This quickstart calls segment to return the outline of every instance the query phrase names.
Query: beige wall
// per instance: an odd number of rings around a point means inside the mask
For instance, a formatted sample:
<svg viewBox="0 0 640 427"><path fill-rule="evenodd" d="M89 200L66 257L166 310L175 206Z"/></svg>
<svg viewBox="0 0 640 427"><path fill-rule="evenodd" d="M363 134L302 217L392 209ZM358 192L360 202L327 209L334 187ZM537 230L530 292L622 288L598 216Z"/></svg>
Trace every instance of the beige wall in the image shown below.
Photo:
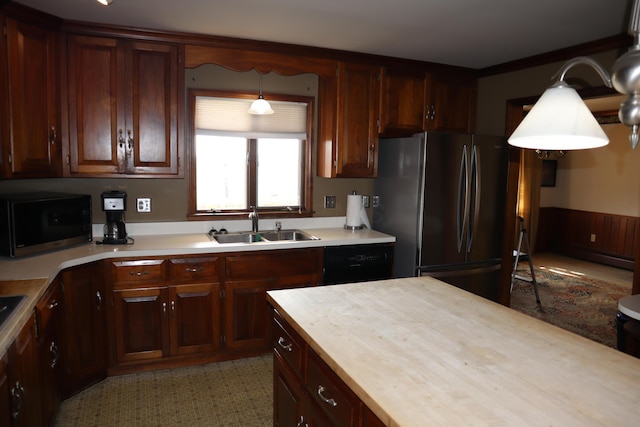
<svg viewBox="0 0 640 427"><path fill-rule="evenodd" d="M627 138L629 129L621 125L607 125L603 126L611 141L608 146L597 149L568 152L566 156L558 160L556 187L541 187L541 207L556 207L633 216L640 216L640 148L632 151ZM507 100L539 95L553 82L552 77L564 63L560 62L529 69L482 78L479 82L478 119L477 129L479 133L504 134ZM577 66L569 71L566 78L572 83L577 81L587 86L603 86L594 70L586 66ZM619 54L619 50L592 56L609 71Z"/></svg>
<svg viewBox="0 0 640 427"><path fill-rule="evenodd" d="M59 179L11 180L0 181L0 192L45 191L60 191L91 194L93 198L94 224L104 221L100 205L100 193L109 190L122 190L127 192L129 202L126 217L127 222L158 222L186 220L187 206L187 179L128 179L63 178ZM346 197L355 189L359 194L372 195L373 189L373 179L328 179L315 177L313 184L313 198L314 216L346 216ZM187 88L211 88L223 90L255 90L257 95L259 81L257 72L238 73L220 67L207 65L193 70L186 70L185 77ZM263 92L295 94L317 97L317 76L308 74L288 77L271 73L263 77ZM141 214L134 211L136 197L150 197L152 201L152 212ZM336 195L338 204L335 209L323 209L323 195ZM185 135L185 144L190 143ZM315 166L315 144L313 150ZM188 118L186 122L188 128Z"/></svg>

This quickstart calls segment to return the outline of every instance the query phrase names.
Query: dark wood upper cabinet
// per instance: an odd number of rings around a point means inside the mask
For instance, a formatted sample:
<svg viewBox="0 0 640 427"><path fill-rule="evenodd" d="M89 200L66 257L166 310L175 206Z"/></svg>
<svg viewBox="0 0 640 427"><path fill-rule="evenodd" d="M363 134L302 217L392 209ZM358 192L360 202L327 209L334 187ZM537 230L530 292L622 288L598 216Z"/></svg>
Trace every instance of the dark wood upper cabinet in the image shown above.
<svg viewBox="0 0 640 427"><path fill-rule="evenodd" d="M424 130L463 132L473 132L475 128L475 115L477 84L475 78L449 73L427 74L427 94L426 99L427 107L424 126Z"/></svg>
<svg viewBox="0 0 640 427"><path fill-rule="evenodd" d="M318 176L325 177L374 178L377 173L378 134L377 125L379 114L379 67L364 64L340 62L338 66L337 80L320 80L319 91L319 99L318 164Z"/></svg>
<svg viewBox="0 0 640 427"><path fill-rule="evenodd" d="M183 68L180 64L183 47L177 44L136 41L112 38L75 35L67 37L67 91L69 139L64 176L146 177L165 176L184 176L180 164L183 128Z"/></svg>
<svg viewBox="0 0 640 427"><path fill-rule="evenodd" d="M396 70L386 67L382 69L380 81L380 117L379 130L380 136L390 137L399 136L409 136L424 130L425 113L427 106L425 101L427 80L423 71L410 72Z"/></svg>
<svg viewBox="0 0 640 427"><path fill-rule="evenodd" d="M5 38L1 43L6 43L0 50L0 65L7 61L0 74L4 82L0 91L0 116L1 132L0 141L2 148L0 175L6 178L34 178L57 177L61 175L61 167L59 102L57 93L58 83L58 33L44 26L8 18L4 22Z"/></svg>

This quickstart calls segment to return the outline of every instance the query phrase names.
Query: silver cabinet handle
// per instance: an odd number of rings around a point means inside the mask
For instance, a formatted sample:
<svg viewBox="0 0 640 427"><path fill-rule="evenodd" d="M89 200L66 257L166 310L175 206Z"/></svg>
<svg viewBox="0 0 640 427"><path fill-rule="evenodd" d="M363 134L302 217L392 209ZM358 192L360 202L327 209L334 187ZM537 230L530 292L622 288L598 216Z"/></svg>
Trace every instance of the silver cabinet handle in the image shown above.
<svg viewBox="0 0 640 427"><path fill-rule="evenodd" d="M308 427L308 423L306 423L303 416L300 416L297 425L296 423L296 427Z"/></svg>
<svg viewBox="0 0 640 427"><path fill-rule="evenodd" d="M286 342L285 339L283 337L279 337L278 341L277 342L280 347L289 352L292 352L292 345L291 343L287 344L284 343Z"/></svg>
<svg viewBox="0 0 640 427"><path fill-rule="evenodd" d="M192 273L202 272L203 271L203 267L190 267L186 268L185 267L185 272Z"/></svg>
<svg viewBox="0 0 640 427"><path fill-rule="evenodd" d="M58 347L54 341L52 341L49 347L49 351L51 355L51 359L50 366L52 369L56 366L59 359L59 351Z"/></svg>
<svg viewBox="0 0 640 427"><path fill-rule="evenodd" d="M127 141L128 145L127 149L130 151L131 151L134 143L133 135L131 130L127 130Z"/></svg>
<svg viewBox="0 0 640 427"><path fill-rule="evenodd" d="M59 304L60 303L56 300L54 300L46 306L50 310L51 310L58 306Z"/></svg>
<svg viewBox="0 0 640 427"><path fill-rule="evenodd" d="M175 310L176 306L175 305L175 301L171 301L171 312L173 317L175 317Z"/></svg>
<svg viewBox="0 0 640 427"><path fill-rule="evenodd" d="M11 415L13 419L17 419L21 412L24 405L24 401L26 392L19 380L18 380L15 385L10 391L11 396L15 402L15 411L12 412Z"/></svg>
<svg viewBox="0 0 640 427"><path fill-rule="evenodd" d="M100 292L98 290L96 293L97 307L97 309L100 310L102 305L102 297Z"/></svg>
<svg viewBox="0 0 640 427"><path fill-rule="evenodd" d="M323 402L333 407L337 407L337 402L332 398L326 398L323 394L326 390L325 386L319 385L317 390L317 394Z"/></svg>
<svg viewBox="0 0 640 427"><path fill-rule="evenodd" d="M167 304L163 302L162 305L162 309L164 314L166 315L167 311Z"/></svg>

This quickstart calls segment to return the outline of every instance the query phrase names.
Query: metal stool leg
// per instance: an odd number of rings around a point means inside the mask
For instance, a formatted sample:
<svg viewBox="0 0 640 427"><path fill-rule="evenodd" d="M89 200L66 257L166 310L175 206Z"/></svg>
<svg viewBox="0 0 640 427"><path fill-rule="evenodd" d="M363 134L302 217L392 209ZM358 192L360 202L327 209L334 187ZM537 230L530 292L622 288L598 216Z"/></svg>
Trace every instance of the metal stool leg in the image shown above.
<svg viewBox="0 0 640 427"><path fill-rule="evenodd" d="M524 224L524 219L518 215L518 218L521 224L521 227L518 244L516 251L516 256L512 273L511 284L511 289L512 291L514 279L518 279L533 283L533 286L537 304L541 304L533 265L532 261L531 250L528 237L526 231ZM526 253L528 257L528 262L530 270L531 278L530 280L524 277L516 275L516 272L521 252L521 246L524 239L526 249Z"/></svg>

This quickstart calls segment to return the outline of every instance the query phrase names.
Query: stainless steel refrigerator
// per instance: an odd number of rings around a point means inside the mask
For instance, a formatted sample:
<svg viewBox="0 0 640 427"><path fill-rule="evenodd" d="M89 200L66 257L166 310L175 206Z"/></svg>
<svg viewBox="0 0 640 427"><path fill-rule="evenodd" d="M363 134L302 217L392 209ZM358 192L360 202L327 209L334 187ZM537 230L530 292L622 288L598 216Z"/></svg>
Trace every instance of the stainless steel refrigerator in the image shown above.
<svg viewBox="0 0 640 427"><path fill-rule="evenodd" d="M394 277L405 277L428 275L487 298L497 301L499 296L499 283L506 195L507 190L508 148L505 138L466 134L430 132L406 138L382 138L379 142L379 156L378 175L374 182L374 229L396 236Z"/></svg>

